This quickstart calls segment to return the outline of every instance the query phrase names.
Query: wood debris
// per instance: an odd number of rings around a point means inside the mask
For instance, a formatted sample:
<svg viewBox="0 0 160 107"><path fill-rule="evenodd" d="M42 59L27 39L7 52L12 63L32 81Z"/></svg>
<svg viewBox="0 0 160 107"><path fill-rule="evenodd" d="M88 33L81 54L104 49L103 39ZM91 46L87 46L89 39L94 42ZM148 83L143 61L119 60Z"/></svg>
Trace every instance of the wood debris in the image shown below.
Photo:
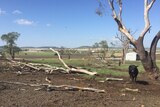
<svg viewBox="0 0 160 107"><path fill-rule="evenodd" d="M106 78L106 81L123 81L123 78Z"/></svg>
<svg viewBox="0 0 160 107"><path fill-rule="evenodd" d="M136 89L126 88L121 91L127 91L136 92L140 92L139 89Z"/></svg>
<svg viewBox="0 0 160 107"><path fill-rule="evenodd" d="M87 87L83 87L68 85L59 85L45 84L37 84L39 83L35 84L31 84L27 83L17 82L4 81L0 81L0 83L5 83L9 84L22 85L34 87L40 87L35 89L37 91L41 90L52 91L56 90L57 91L87 91L101 93L105 93L105 90L103 90Z"/></svg>

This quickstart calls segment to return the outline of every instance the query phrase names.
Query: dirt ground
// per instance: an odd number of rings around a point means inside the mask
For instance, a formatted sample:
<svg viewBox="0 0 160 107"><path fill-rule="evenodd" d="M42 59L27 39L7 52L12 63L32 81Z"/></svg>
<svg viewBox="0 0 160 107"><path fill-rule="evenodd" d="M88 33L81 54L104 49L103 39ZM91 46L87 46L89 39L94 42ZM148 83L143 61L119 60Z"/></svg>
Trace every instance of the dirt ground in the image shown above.
<svg viewBox="0 0 160 107"><path fill-rule="evenodd" d="M8 65L8 62L4 60L0 60L0 107L160 107L160 81L149 80L145 74L139 74L137 83L131 83L127 77L118 77L125 79L122 81L106 81L104 82L99 80L98 78L104 78L109 77L108 75L98 76L94 78L86 78L83 76L76 74L66 74L58 72L54 72L51 76L43 72L38 72L30 70L21 71L23 75L17 75L18 68L14 68ZM14 82L19 82L31 84L41 83L48 83L45 79L47 77L51 79L51 84L56 85L70 85L82 87L88 87L105 90L105 93L101 93L86 91L57 90L50 91L42 90L36 91L35 89L39 87L34 87L23 85L12 84L6 83L3 81ZM128 91L124 88L138 89L138 92Z"/></svg>

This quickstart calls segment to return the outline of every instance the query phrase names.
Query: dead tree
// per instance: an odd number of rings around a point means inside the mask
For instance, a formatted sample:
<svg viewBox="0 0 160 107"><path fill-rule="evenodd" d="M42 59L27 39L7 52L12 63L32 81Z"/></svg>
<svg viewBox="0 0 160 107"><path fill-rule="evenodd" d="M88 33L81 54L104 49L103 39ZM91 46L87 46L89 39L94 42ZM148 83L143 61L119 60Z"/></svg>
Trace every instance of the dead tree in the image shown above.
<svg viewBox="0 0 160 107"><path fill-rule="evenodd" d="M143 43L146 33L150 31L151 25L150 26L149 12L156 0L144 0L144 17L145 25L143 29L139 35L138 39L135 39L131 33L130 34L129 30L124 24L122 20L122 0L108 0L109 5L112 12L112 16L114 20L117 24L118 26L118 30L122 33L130 40L130 44L132 44L133 45L135 49L134 50L139 56L143 66L146 72L148 72L149 76L153 79L157 79L159 75L159 69L156 64L156 50L157 44L160 38L160 30L154 38L152 42L150 47L150 51L148 52L146 51ZM118 4L119 10L114 8L118 6L114 6Z"/></svg>
<svg viewBox="0 0 160 107"><path fill-rule="evenodd" d="M120 37L118 34L114 37L117 38L118 38L122 44L122 64L125 64L126 53L128 52L130 42L128 38L122 33L121 33Z"/></svg>

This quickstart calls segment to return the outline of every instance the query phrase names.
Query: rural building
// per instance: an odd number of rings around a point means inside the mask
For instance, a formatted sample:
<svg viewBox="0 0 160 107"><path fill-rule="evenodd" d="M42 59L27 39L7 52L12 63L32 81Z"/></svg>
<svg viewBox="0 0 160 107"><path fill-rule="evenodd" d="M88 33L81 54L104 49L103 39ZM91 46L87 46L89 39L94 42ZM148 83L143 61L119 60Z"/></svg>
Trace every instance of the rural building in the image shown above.
<svg viewBox="0 0 160 107"><path fill-rule="evenodd" d="M139 60L139 57L137 53L135 52L130 52L126 54L126 60L129 61L135 61Z"/></svg>

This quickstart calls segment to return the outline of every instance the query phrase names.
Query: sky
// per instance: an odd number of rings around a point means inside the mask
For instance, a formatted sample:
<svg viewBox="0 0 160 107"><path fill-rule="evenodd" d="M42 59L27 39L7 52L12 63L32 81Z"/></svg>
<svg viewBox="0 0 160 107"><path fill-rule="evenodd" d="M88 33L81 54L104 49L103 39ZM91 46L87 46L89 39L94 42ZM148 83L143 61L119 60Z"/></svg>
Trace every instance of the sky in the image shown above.
<svg viewBox="0 0 160 107"><path fill-rule="evenodd" d="M112 18L110 8L106 6L107 7L104 11L103 16L98 16L95 12L99 4L98 4L97 0L0 0L0 36L7 33L12 32L16 32L20 33L20 36L16 42L18 46L22 47L29 46L39 47L42 46L53 46L62 47L60 46L72 48L82 46L92 46L95 42L99 42L105 39L108 43L117 41L114 36L118 33L117 25ZM144 0L123 0L123 12L122 16L123 22L128 29L131 29L132 32L137 32L133 36L137 39L140 33L144 27L143 10L144 6L143 5ZM151 30L145 37L144 46L149 47L153 38L157 33L160 29L160 0L157 0L153 6L150 12ZM0 40L0 46L5 45L5 42ZM157 45L160 46L160 43Z"/></svg>

